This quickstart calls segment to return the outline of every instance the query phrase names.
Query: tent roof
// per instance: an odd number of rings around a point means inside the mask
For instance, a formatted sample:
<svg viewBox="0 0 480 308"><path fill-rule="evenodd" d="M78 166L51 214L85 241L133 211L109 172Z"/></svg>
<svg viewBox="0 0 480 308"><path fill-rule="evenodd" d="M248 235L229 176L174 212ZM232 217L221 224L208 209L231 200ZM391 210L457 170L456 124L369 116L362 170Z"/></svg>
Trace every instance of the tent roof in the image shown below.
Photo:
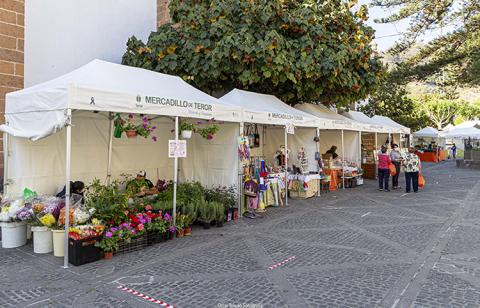
<svg viewBox="0 0 480 308"><path fill-rule="evenodd" d="M396 122L390 118L385 116L376 115L371 118L379 123L385 123L383 124L397 129L398 131L396 132L400 132L406 134L410 134L410 128L404 126Z"/></svg>
<svg viewBox="0 0 480 308"><path fill-rule="evenodd" d="M241 108L223 104L217 99L199 90L185 82L179 77L155 72L139 68L117 64L99 60L94 60L71 72L49 81L22 90L7 94L6 99L6 121L9 126L3 125L0 129L15 136L38 139L49 135L64 127L67 120L65 109L149 114L208 119L214 118L218 120L237 122L241 122Z"/></svg>
<svg viewBox="0 0 480 308"><path fill-rule="evenodd" d="M320 119L315 117L310 114L294 108L288 105L273 95L269 95L237 89L234 89L219 99L222 103L234 106L238 106L244 108L244 121L248 122L265 124L284 125L289 122L297 126L315 127L319 126Z"/></svg>
<svg viewBox="0 0 480 308"><path fill-rule="evenodd" d="M308 113L323 120L324 125L319 128L332 129L360 130L366 130L363 124L359 122L350 119L333 111L322 105L304 103L295 106L295 108Z"/></svg>
<svg viewBox="0 0 480 308"><path fill-rule="evenodd" d="M465 139L469 138L480 139L480 129L479 129L475 127L466 127L462 128L455 128L448 131L443 134L444 137L454 139Z"/></svg>
<svg viewBox="0 0 480 308"><path fill-rule="evenodd" d="M413 134L416 137L427 137L436 138L440 136L438 130L434 129L436 128L428 127L426 127L418 131Z"/></svg>
<svg viewBox="0 0 480 308"><path fill-rule="evenodd" d="M387 126L379 121L369 117L363 113L358 111L350 111L342 113L342 115L355 121L362 122L360 123L368 124L371 131L382 132L386 133L391 132L395 130L393 127Z"/></svg>
<svg viewBox="0 0 480 308"><path fill-rule="evenodd" d="M467 128L476 127L480 128L480 121L465 121L460 124L455 126L454 129L459 128Z"/></svg>

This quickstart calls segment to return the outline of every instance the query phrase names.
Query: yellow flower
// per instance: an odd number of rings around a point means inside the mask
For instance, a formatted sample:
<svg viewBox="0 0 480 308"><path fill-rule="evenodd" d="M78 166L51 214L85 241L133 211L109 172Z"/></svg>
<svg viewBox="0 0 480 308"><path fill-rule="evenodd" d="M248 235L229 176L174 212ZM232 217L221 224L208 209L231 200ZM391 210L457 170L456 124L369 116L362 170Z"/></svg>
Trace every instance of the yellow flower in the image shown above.
<svg viewBox="0 0 480 308"><path fill-rule="evenodd" d="M42 224L47 227L51 227L56 221L54 216L50 213L43 216L39 219Z"/></svg>
<svg viewBox="0 0 480 308"><path fill-rule="evenodd" d="M166 56L163 52L159 52L157 56L158 59L161 60Z"/></svg>
<svg viewBox="0 0 480 308"><path fill-rule="evenodd" d="M167 48L167 53L169 54L173 54L177 48L177 47L176 45L172 45Z"/></svg>

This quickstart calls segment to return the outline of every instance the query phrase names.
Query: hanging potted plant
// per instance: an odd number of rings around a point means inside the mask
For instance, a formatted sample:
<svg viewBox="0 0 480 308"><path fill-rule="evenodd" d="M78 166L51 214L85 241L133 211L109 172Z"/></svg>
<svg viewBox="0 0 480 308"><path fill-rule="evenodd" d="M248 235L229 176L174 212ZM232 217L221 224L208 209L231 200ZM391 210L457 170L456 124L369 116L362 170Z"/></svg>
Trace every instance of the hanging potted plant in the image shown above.
<svg viewBox="0 0 480 308"><path fill-rule="evenodd" d="M194 124L189 122L183 121L182 121L180 125L180 129L182 138L185 139L190 139L192 135L192 134L195 130L196 129Z"/></svg>
<svg viewBox="0 0 480 308"><path fill-rule="evenodd" d="M211 140L213 139L215 135L220 129L219 125L215 124L211 124L201 129L197 129L197 131L204 139Z"/></svg>
<svg viewBox="0 0 480 308"><path fill-rule="evenodd" d="M129 120L127 124L123 127L123 130L126 134L127 138L135 138L137 135L137 126Z"/></svg>
<svg viewBox="0 0 480 308"><path fill-rule="evenodd" d="M19 199L13 202L7 202L2 205L0 209L0 224L2 235L2 248L16 248L25 245L27 241L27 222L30 221L32 215L31 210L28 206L24 207L22 199Z"/></svg>

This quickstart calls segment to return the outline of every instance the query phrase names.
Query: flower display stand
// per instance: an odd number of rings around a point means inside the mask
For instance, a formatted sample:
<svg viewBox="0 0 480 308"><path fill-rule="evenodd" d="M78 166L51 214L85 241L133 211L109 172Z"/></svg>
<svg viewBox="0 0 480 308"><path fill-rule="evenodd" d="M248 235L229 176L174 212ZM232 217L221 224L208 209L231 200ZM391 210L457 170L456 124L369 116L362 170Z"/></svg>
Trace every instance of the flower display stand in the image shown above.
<svg viewBox="0 0 480 308"><path fill-rule="evenodd" d="M69 263L74 264L72 265L78 266L89 263L94 262L101 259L101 249L94 244L102 238L100 237L95 237L86 239L78 240L69 239L68 254L69 252Z"/></svg>
<svg viewBox="0 0 480 308"><path fill-rule="evenodd" d="M33 237L33 247L34 253L42 254L47 253L49 253L53 251L53 241L52 234L51 230L47 227L41 226L34 226L36 227L32 227ZM26 230L25 233L26 235Z"/></svg>
<svg viewBox="0 0 480 308"><path fill-rule="evenodd" d="M0 225L2 232L2 248L14 248L22 246L26 244L27 240L27 224L24 222L2 222Z"/></svg>

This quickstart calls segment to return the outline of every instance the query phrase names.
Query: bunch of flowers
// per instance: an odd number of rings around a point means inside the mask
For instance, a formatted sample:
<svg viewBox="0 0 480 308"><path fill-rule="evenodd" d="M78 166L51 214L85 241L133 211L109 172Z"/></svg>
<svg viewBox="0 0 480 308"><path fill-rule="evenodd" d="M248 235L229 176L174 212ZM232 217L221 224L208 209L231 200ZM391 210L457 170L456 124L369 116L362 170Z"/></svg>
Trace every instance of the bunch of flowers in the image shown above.
<svg viewBox="0 0 480 308"><path fill-rule="evenodd" d="M169 232L174 233L176 232L176 228L173 223L173 220L170 214L169 213L165 213L164 217L164 221L165 221L168 227Z"/></svg>
<svg viewBox="0 0 480 308"><path fill-rule="evenodd" d="M74 240L79 240L91 238L100 236L103 234L104 230L104 226L102 225L86 224L88 225L84 225L72 227L69 228L69 237Z"/></svg>
<svg viewBox="0 0 480 308"><path fill-rule="evenodd" d="M11 202L6 202L1 205L0 214L0 221L5 222L11 222L18 221L19 219L17 215L24 208L24 204L23 199L18 199Z"/></svg>

